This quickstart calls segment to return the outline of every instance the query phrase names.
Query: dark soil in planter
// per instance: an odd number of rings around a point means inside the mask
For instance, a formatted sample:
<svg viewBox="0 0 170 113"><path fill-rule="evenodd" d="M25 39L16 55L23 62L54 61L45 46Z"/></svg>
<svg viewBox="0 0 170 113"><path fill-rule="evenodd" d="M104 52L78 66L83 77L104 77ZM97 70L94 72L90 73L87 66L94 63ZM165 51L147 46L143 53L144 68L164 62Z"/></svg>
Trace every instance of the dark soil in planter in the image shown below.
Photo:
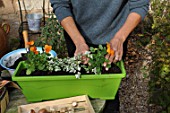
<svg viewBox="0 0 170 113"><path fill-rule="evenodd" d="M35 76L42 76L47 75L51 76L56 75L64 75L62 76L67 75L74 75L76 74L62 71L55 72L43 71L42 71L36 71L34 72L30 75L27 75L28 76L33 76L31 75ZM102 69L102 74L112 74L121 73L121 69L117 66L118 65L112 64L111 68L108 69L110 70L105 70L104 66ZM85 70L81 70L81 74L87 74L85 75L95 74L93 73L86 73ZM26 75L26 74L26 70L22 70L20 74L21 75Z"/></svg>
<svg viewBox="0 0 170 113"><path fill-rule="evenodd" d="M62 76L67 75L75 75L75 73L71 73L62 71L55 72L45 71L36 71L34 72L30 75L37 76L50 75L48 76L53 75L64 75ZM102 74L112 74L121 73L121 69L116 65L112 63L111 66L112 67L108 69L110 70L105 70L104 66L102 69ZM21 57L15 61L14 65L9 67L9 68L16 69L17 65L18 67L19 62L23 61L27 59L25 56L25 53L20 54L23 56ZM91 72L90 73L86 73L85 70L81 70L81 74L87 74L85 75L91 74L95 74ZM26 70L22 70L20 74L21 75L26 75Z"/></svg>
<svg viewBox="0 0 170 113"><path fill-rule="evenodd" d="M121 69L116 65L112 63L111 66L112 67L108 69L110 70L105 70L104 66L102 69L102 74L108 74L112 73L116 74L117 73L121 73Z"/></svg>

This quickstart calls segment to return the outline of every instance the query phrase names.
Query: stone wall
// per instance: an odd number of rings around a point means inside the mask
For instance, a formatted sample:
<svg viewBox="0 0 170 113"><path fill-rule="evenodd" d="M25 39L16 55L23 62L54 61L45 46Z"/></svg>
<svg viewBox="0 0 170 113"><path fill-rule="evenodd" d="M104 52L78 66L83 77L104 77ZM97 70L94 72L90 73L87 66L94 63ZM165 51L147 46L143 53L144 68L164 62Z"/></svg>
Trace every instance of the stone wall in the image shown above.
<svg viewBox="0 0 170 113"><path fill-rule="evenodd" d="M7 22L10 26L10 33L8 34L9 42L9 46L14 46L9 48L11 48L15 49L15 47L18 47L13 42L17 41L16 42L19 40L18 36L19 38L18 30L21 22L20 15L20 11L19 7L18 0L0 0L0 25L5 22L6 24ZM42 6L43 8L43 0L20 0L22 14L23 20L27 20L25 18L25 14L30 13L36 12L43 13ZM52 11L52 8L50 6L49 0L44 0L45 2L45 14L47 14ZM12 45L11 43L12 41ZM16 41L13 41L14 40Z"/></svg>
<svg viewBox="0 0 170 113"><path fill-rule="evenodd" d="M50 6L49 0L19 0L20 1L21 9L24 13L25 11L28 12L42 12L43 2L44 1L45 1L45 6L44 6L46 13L47 13L53 9ZM1 15L15 14L19 14L20 9L19 8L18 0L4 0L0 0L0 15L3 16Z"/></svg>

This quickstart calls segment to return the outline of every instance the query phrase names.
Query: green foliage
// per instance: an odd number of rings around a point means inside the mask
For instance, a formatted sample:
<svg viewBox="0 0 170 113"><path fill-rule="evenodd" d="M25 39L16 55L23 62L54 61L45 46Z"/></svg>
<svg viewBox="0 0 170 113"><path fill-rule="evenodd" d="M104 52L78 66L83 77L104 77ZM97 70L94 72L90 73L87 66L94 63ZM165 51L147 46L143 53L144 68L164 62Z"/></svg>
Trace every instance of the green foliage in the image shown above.
<svg viewBox="0 0 170 113"><path fill-rule="evenodd" d="M106 53L107 55L106 48L101 45L99 45L99 48L95 48L91 47L89 51L84 55L80 55L75 57L57 58L59 57L50 57L50 54L43 51L42 53L35 54L35 52L29 51L26 55L27 60L25 61L26 69L27 70L26 73L28 75L30 75L32 72L41 70L44 71L53 71L57 72L60 71L67 72L73 74L75 74L76 78L80 78L81 72L82 69L86 71L86 73L92 72L96 74L101 74L101 72L103 65L104 62L107 62L108 64L106 66L108 69L112 66L108 62L110 61L106 59L105 58ZM87 57L89 60L88 64L83 64L82 57Z"/></svg>
<svg viewBox="0 0 170 113"><path fill-rule="evenodd" d="M152 11L151 13L153 17L152 32L155 34L159 33L161 35L159 36L166 37L164 36L168 37L167 36L169 37L170 36L168 31L166 30L170 30L170 23L169 25L170 21L170 4L168 0L152 0L151 3L152 4L151 7Z"/></svg>
<svg viewBox="0 0 170 113"><path fill-rule="evenodd" d="M26 54L25 55L27 59L25 62L26 67L27 71L26 69L26 74L29 75L36 70L40 70L47 71L49 66L49 63L48 63L50 60L50 54L45 52L40 53L40 52L37 54L36 54L32 51L30 51Z"/></svg>
<svg viewBox="0 0 170 113"><path fill-rule="evenodd" d="M163 109L168 109L166 108L170 107L170 88L169 90L170 84L170 47L166 42L159 39L157 40L156 40L155 44L152 45L152 51L154 51L153 57L153 61L150 68L150 75L151 79L149 83L149 88L150 96L150 102L153 103L154 103L163 107Z"/></svg>
<svg viewBox="0 0 170 113"><path fill-rule="evenodd" d="M105 62L109 63L108 62L110 61L105 58L106 53L107 55L106 48L101 45L100 44L98 48L96 48L90 47L90 51L86 52L85 55L81 55L74 57L68 58L70 57L64 58L53 58L49 65L49 70L54 71L61 71L61 70L65 72L74 73L76 77L76 78L80 78L82 68L87 73L92 72L96 74L101 74L101 72L104 62ZM82 57L85 57L90 60L88 60L88 64L83 64ZM111 64L108 64L105 66L109 69L111 66Z"/></svg>
<svg viewBox="0 0 170 113"><path fill-rule="evenodd" d="M86 56L89 60L88 63L90 63L86 66L84 66L84 67L87 72L91 72L91 71L95 73L96 74L101 74L101 72L104 62L106 62L107 64L106 68L109 69L111 66L112 65L108 63L110 61L104 57L107 53L106 51L106 47L104 47L101 45L100 44L98 48L96 48L90 47L90 52L86 54Z"/></svg>
<svg viewBox="0 0 170 113"><path fill-rule="evenodd" d="M58 57L63 57L67 56L67 53L65 41L63 33L63 29L59 22L57 20L54 16L53 14L49 14L49 18L46 21L46 22L45 26L41 27L41 36L35 41L35 45L38 46L44 46L46 44L50 45L54 48L52 49L57 52Z"/></svg>
<svg viewBox="0 0 170 113"><path fill-rule="evenodd" d="M152 0L151 3L151 14L153 18L153 22L151 31L152 35L152 43L150 47L150 48L152 55L152 62L150 65L150 71L149 75L151 79L150 78L149 87L150 98L149 102L152 103L162 106L162 112L167 113L169 113L170 103L170 31L170 1L166 0L161 0L163 1L157 0Z"/></svg>

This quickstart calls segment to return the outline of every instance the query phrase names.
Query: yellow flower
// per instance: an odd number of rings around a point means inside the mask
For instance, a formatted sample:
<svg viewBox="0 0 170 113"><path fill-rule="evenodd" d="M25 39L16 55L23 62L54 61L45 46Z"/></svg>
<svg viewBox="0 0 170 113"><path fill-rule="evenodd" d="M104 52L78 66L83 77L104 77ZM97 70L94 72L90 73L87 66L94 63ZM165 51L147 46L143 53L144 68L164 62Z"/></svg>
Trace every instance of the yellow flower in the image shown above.
<svg viewBox="0 0 170 113"><path fill-rule="evenodd" d="M31 45L30 46L34 45L34 41L33 40L29 42L27 42L27 45Z"/></svg>
<svg viewBox="0 0 170 113"><path fill-rule="evenodd" d="M46 44L44 49L46 53L49 53L51 51L52 47L53 46L47 45Z"/></svg>
<svg viewBox="0 0 170 113"><path fill-rule="evenodd" d="M107 53L112 56L114 56L114 51L115 50L111 49L110 43L107 43L106 47L107 45Z"/></svg>

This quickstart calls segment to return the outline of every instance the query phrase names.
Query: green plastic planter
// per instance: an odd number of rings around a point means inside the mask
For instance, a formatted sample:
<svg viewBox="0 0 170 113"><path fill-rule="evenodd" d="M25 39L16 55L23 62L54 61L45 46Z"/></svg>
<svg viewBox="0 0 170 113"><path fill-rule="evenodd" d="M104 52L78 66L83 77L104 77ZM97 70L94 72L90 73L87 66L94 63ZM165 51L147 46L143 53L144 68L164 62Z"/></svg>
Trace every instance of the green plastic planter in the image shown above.
<svg viewBox="0 0 170 113"><path fill-rule="evenodd" d="M76 79L74 75L73 76L69 75L61 76L60 75L52 76L47 75L41 76L31 76L19 75L22 69L24 69L24 62L20 62L14 73L12 77L12 80L17 82L21 88L23 93L28 101L30 102L34 102L38 101L65 98L75 96L83 95L87 95L92 98L109 99L114 99L122 78L125 77L126 74L124 66L123 61L121 61L116 64L121 68L122 73L118 74L111 74L91 75L81 75L81 79Z"/></svg>

